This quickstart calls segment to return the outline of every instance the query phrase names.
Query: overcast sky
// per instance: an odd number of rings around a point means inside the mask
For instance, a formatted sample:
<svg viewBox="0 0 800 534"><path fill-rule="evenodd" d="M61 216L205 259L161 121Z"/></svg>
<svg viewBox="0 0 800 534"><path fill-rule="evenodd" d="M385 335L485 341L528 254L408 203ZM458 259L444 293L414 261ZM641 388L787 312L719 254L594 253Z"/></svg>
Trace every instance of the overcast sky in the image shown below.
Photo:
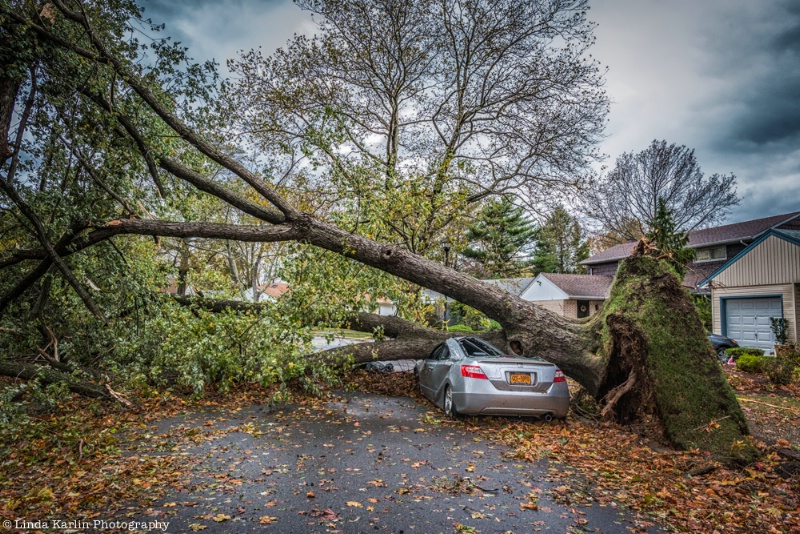
<svg viewBox="0 0 800 534"><path fill-rule="evenodd" d="M800 210L800 2L796 0L592 0L589 18L598 24L593 55L608 68L606 89L612 103L606 137L601 146L610 167L621 153L641 151L655 138L692 147L705 174L735 173L742 202L728 217L726 222L735 222ZM285 44L296 33L314 33L314 22L289 0L142 0L148 16L167 25L166 32L186 45L196 60L214 58L222 65L237 52L261 46L266 54Z"/></svg>

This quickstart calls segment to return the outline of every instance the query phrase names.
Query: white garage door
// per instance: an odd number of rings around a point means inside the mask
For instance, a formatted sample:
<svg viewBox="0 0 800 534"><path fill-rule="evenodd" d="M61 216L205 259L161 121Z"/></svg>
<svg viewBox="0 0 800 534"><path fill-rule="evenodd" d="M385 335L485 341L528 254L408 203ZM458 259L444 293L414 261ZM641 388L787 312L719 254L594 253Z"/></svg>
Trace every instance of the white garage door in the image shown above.
<svg viewBox="0 0 800 534"><path fill-rule="evenodd" d="M770 317L782 317L782 305L780 296L769 298L758 298L726 299L726 335L737 340L740 346L762 348L769 352L773 350L774 336L771 329Z"/></svg>

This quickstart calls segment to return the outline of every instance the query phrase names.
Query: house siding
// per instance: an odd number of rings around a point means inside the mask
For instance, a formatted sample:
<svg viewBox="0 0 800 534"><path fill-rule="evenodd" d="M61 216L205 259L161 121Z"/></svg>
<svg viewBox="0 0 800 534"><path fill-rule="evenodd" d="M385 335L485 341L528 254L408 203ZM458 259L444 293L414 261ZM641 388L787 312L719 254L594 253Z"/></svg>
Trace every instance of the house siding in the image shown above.
<svg viewBox="0 0 800 534"><path fill-rule="evenodd" d="M530 301L533 303L560 315L571 318L577 318L578 309L577 304L577 300L545 300L543 301ZM590 312L590 316L595 314L602 306L604 301L600 300L589 300ZM598 310L594 309L597 305Z"/></svg>
<svg viewBox="0 0 800 534"><path fill-rule="evenodd" d="M540 300L538 301L531 301L532 303L555 313L560 315L565 316L565 303L570 302L563 300Z"/></svg>
<svg viewBox="0 0 800 534"><path fill-rule="evenodd" d="M713 332L719 334L726 335L722 330L722 311L721 298L741 297L782 296L783 317L790 321L789 337L793 343L797 338L798 298L800 294L798 290L798 284L780 284L776 285L747 286L739 287L713 287L712 292L712 302Z"/></svg>
<svg viewBox="0 0 800 534"><path fill-rule="evenodd" d="M587 268L590 275L596 275L615 276L620 262L616 260L611 262L592 265L588 265Z"/></svg>
<svg viewBox="0 0 800 534"><path fill-rule="evenodd" d="M732 287L800 283L800 246L775 236L770 236L718 275L712 281L712 285L719 288Z"/></svg>

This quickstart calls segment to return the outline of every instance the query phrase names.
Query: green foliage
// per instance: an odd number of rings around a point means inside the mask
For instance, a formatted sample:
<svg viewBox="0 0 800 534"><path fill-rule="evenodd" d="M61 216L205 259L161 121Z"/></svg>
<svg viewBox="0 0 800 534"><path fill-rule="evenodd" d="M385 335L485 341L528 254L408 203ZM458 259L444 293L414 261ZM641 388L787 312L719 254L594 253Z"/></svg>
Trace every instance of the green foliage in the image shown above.
<svg viewBox="0 0 800 534"><path fill-rule="evenodd" d="M526 217L523 209L514 205L510 197L503 197L499 200L491 200L486 203L477 219L468 229L466 235L468 246L460 252L463 256L477 261L481 267L481 275L490 278L506 278L522 276L526 272L528 262L524 259L529 247L533 242L536 231L533 222Z"/></svg>
<svg viewBox="0 0 800 534"><path fill-rule="evenodd" d="M711 300L708 296L695 294L691 294L691 298L697 313L705 329L710 332L712 329L712 307Z"/></svg>
<svg viewBox="0 0 800 534"><path fill-rule="evenodd" d="M759 374L766 372L770 359L764 356L751 353L740 353L738 358L734 356L736 362L737 368L744 372ZM732 351L727 353L733 356Z"/></svg>
<svg viewBox="0 0 800 534"><path fill-rule="evenodd" d="M510 0L432 3L415 0L388 2L378 0L300 0L298 6L318 16L313 37L297 36L269 57L255 49L228 63L237 80L226 87L221 113L237 122L237 131L253 133L241 139L270 157L271 169L288 184L304 189L308 209L323 218L348 210L354 217L347 230L391 241L421 254L430 254L445 237L454 243L482 201L512 191L534 204L574 194L585 182L584 167L595 154L593 143L601 131L607 104L597 63L583 55L592 42L591 27L578 1L549 6ZM375 27L387 38L376 40Z"/></svg>
<svg viewBox="0 0 800 534"><path fill-rule="evenodd" d="M764 355L764 351L762 349L745 347L736 347L734 348L729 348L725 351L728 356L732 357L735 361L743 355L754 356L760 357Z"/></svg>
<svg viewBox="0 0 800 534"><path fill-rule="evenodd" d="M478 331L489 331L502 329L496 321L491 320L478 310L459 302L452 302L449 307L451 317L456 319L457 323L448 327L448 330L453 331L454 328L466 328L473 332ZM454 330L458 332L463 330Z"/></svg>
<svg viewBox="0 0 800 534"><path fill-rule="evenodd" d="M446 327L449 332L470 333L476 332L469 326L465 324L457 324Z"/></svg>
<svg viewBox="0 0 800 534"><path fill-rule="evenodd" d="M791 384L795 379L796 365L796 355L784 354L779 354L771 361L767 363L766 370L767 375L772 383L778 386L785 386Z"/></svg>
<svg viewBox="0 0 800 534"><path fill-rule="evenodd" d="M589 243L584 231L577 219L569 214L562 206L557 206L547 218L542 226L536 230L536 244L532 266L534 273L584 273L586 268L579 263L589 257Z"/></svg>
<svg viewBox="0 0 800 534"><path fill-rule="evenodd" d="M696 251L687 247L688 241L688 233L678 229L673 219L673 215L668 208L666 201L662 198L658 198L658 205L651 229L646 235L652 246L660 250L666 257L667 261L671 263L682 279L686 272L686 265L694 259Z"/></svg>
<svg viewBox="0 0 800 534"><path fill-rule="evenodd" d="M781 317L771 317L770 320L771 329L775 337L777 344L786 344L788 340L788 322L785 318Z"/></svg>
<svg viewBox="0 0 800 534"><path fill-rule="evenodd" d="M229 311L212 313L200 308L184 307L168 300L151 307L136 328L137 335L126 335L118 330L114 361L117 371L134 380L141 376L148 382L165 385L175 382L199 395L209 383L225 391L235 382L255 382L265 385L281 383L303 374L306 368L304 356L310 352L311 331L297 328L278 305L257 313L242 313Z"/></svg>

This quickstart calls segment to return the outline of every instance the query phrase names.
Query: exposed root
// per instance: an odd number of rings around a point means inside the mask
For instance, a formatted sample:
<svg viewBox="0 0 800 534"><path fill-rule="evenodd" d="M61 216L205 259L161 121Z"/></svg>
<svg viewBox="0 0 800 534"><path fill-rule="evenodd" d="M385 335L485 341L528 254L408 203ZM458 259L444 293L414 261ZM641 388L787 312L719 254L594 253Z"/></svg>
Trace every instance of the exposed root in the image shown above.
<svg viewBox="0 0 800 534"><path fill-rule="evenodd" d="M622 396L631 391L636 384L636 371L632 370L629 375L627 380L622 384L612 389L605 397L605 405L601 412L601 417L605 418L614 413L614 409L617 403Z"/></svg>

